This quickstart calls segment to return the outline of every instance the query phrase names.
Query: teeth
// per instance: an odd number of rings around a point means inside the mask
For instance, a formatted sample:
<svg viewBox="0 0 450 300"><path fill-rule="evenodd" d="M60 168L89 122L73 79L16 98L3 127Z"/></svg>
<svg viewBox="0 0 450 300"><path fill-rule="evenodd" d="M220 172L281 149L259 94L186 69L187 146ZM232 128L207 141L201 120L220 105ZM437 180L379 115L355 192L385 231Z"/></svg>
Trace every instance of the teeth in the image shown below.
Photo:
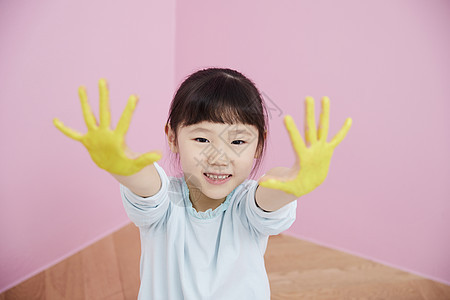
<svg viewBox="0 0 450 300"><path fill-rule="evenodd" d="M228 175L222 175L220 176L208 174L206 172L206 176L207 176L212 179L216 180L220 180L225 179L229 177Z"/></svg>

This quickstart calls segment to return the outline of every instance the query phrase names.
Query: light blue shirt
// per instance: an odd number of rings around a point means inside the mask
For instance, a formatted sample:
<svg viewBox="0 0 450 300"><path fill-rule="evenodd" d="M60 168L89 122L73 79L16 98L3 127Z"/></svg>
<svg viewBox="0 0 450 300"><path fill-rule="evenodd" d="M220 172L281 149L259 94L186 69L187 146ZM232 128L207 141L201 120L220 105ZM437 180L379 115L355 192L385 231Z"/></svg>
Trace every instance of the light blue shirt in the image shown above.
<svg viewBox="0 0 450 300"><path fill-rule="evenodd" d="M168 177L163 169L155 162L154 164L161 178L161 188L153 197L143 198L138 196L121 184L120 189L125 209L129 217L140 229L141 249L140 274L141 281L139 299L171 300L176 299L197 300L270 299L270 288L264 262L264 254L266 250L269 235L276 235L289 228L295 222L297 202L296 200L273 212L265 212L255 205L255 192L258 185L257 181L247 179L230 193L222 204L214 210L210 209L204 212L197 212L189 199L189 190L183 177Z"/></svg>

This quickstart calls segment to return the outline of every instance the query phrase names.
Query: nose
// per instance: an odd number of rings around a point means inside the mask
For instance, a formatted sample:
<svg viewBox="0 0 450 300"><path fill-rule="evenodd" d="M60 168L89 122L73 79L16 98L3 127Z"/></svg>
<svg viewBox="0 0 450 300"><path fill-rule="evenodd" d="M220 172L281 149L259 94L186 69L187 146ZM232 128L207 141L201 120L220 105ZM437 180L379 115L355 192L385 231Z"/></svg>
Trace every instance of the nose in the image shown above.
<svg viewBox="0 0 450 300"><path fill-rule="evenodd" d="M212 150L208 151L207 160L208 164L209 164L213 166L227 166L230 162L230 156L227 149L226 145L215 145L211 144L211 149Z"/></svg>

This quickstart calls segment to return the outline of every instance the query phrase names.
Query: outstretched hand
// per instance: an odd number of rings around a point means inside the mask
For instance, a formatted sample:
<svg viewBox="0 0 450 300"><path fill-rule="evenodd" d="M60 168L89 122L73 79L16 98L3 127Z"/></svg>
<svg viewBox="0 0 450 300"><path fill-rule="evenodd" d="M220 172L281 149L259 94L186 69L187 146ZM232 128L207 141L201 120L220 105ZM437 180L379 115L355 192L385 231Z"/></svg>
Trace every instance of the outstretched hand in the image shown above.
<svg viewBox="0 0 450 300"><path fill-rule="evenodd" d="M329 120L330 102L328 97L322 97L322 112L320 116L319 129L316 128L314 105L314 99L308 96L305 101L306 108L305 139L309 146L307 147L294 122L291 116L287 115L284 119L285 126L288 131L292 145L296 154L296 160L292 168L274 168L268 171L260 180L259 184L264 187L280 190L298 197L302 196L312 191L324 181L327 176L329 167L334 150L345 137L350 128L353 120L349 117L341 129L329 144L327 141L329 126Z"/></svg>
<svg viewBox="0 0 450 300"><path fill-rule="evenodd" d="M134 155L127 148L125 142L125 135L128 130L132 115L138 100L136 96L132 95L129 99L126 107L119 121L115 130L110 130L110 121L109 94L106 80L100 79L99 83L100 97L100 122L97 126L97 121L88 103L85 87L79 87L79 97L81 102L84 119L89 131L84 135L66 126L56 118L53 121L55 126L68 137L81 142L86 147L94 162L101 168L111 173L126 176L136 173L146 166L160 159L162 155L160 151L149 152L142 155Z"/></svg>

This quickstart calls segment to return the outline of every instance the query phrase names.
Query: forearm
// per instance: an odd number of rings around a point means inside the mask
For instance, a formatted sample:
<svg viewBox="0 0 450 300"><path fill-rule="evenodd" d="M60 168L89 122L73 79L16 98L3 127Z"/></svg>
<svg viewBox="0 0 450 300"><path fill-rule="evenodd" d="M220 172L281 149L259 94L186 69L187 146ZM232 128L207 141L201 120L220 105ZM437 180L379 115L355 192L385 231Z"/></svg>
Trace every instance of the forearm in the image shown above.
<svg viewBox="0 0 450 300"><path fill-rule="evenodd" d="M289 194L283 191L265 187L258 185L257 189L255 193L255 200L258 206L262 209L269 212L277 210L289 203L297 199L296 195Z"/></svg>
<svg viewBox="0 0 450 300"><path fill-rule="evenodd" d="M110 174L123 185L130 189L134 193L142 197L149 197L154 195L160 190L161 186L161 180L159 175L154 164L150 164L145 167L140 171L132 175L126 176L119 175L111 173Z"/></svg>

